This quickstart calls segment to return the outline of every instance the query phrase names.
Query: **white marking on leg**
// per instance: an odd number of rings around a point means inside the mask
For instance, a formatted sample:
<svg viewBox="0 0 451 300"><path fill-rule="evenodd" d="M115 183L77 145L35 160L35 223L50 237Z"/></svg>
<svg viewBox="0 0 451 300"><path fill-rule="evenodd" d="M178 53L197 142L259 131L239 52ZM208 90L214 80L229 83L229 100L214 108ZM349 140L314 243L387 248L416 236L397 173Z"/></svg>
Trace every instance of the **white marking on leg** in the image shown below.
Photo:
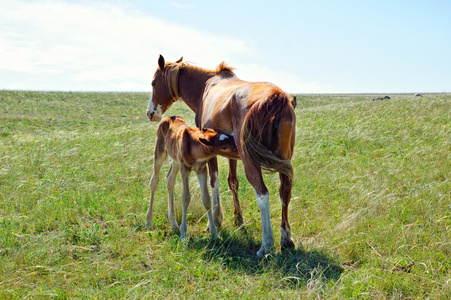
<svg viewBox="0 0 451 300"><path fill-rule="evenodd" d="M258 256L262 256L270 252L274 245L274 240L271 225L269 206L269 194L260 195L256 194L256 198L260 211L261 215L262 229L262 234L263 236L262 241L262 245L260 249L257 253Z"/></svg>
<svg viewBox="0 0 451 300"><path fill-rule="evenodd" d="M285 229L281 226L280 228L281 236L280 240L282 241L285 240L290 241L291 239L291 233L289 229Z"/></svg>

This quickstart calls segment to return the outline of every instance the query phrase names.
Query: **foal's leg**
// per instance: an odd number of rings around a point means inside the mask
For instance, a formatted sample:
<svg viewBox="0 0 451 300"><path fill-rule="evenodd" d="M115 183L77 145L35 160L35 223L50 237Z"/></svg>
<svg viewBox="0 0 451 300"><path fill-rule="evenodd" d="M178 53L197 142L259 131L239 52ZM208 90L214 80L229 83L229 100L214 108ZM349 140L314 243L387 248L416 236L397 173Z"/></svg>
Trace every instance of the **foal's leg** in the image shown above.
<svg viewBox="0 0 451 300"><path fill-rule="evenodd" d="M234 224L239 227L243 225L244 223L242 212L239 201L238 196L239 182L237 176L237 161L235 160L229 159L229 166L228 183L229 187L232 192L233 199L234 203Z"/></svg>
<svg viewBox="0 0 451 300"><path fill-rule="evenodd" d="M218 158L214 157L208 160L208 161L210 180L210 184L212 189L213 199L213 211L214 219L216 226L221 227L223 223L223 209L220 200L219 191L220 183L219 185L218 170L218 166L217 159Z"/></svg>
<svg viewBox="0 0 451 300"><path fill-rule="evenodd" d="M261 247L257 253L257 256L262 256L268 253L273 249L274 245L274 241L273 232L271 226L270 214L269 205L269 194L267 189L263 181L262 173L261 168L256 166L246 158L242 156L242 160L245 168L245 172L247 179L254 189L255 190L257 203L260 210L261 215L262 229L262 243Z"/></svg>
<svg viewBox="0 0 451 300"><path fill-rule="evenodd" d="M181 233L179 238L183 239L186 237L187 227L187 219L186 221L187 214L188 204L189 206L191 195L190 196L189 185L189 177L190 171L182 164L180 168L180 173L181 173L183 189L182 196L182 220L180 228Z"/></svg>
<svg viewBox="0 0 451 300"><path fill-rule="evenodd" d="M168 201L168 205L169 219L171 223L171 226L172 230L177 230L179 227L176 220L174 205L174 188L176 181L177 174L179 170L180 164L174 160L173 161L171 167L167 175L167 179Z"/></svg>
<svg viewBox="0 0 451 300"><path fill-rule="evenodd" d="M158 152L156 148L155 150L154 159L154 170L150 181L151 197L148 210L146 216L146 227L151 229L152 225L153 209L155 193L159 182L159 173L162 166L167 156L167 152L165 150L159 149L158 148Z"/></svg>
<svg viewBox="0 0 451 300"><path fill-rule="evenodd" d="M203 204L207 212L208 221L209 229L210 233L215 237L217 237L218 236L216 227L214 221L212 210L212 204L208 189L207 176L208 178L207 170L205 166L196 172L200 187L202 194L202 198Z"/></svg>
<svg viewBox="0 0 451 300"><path fill-rule="evenodd" d="M288 176L281 173L279 175L281 183L279 191L280 196L282 205L282 219L280 229L281 235L280 242L282 251L285 249L293 249L295 246L291 236L290 226L288 220L288 207L291 199L291 195L292 183Z"/></svg>

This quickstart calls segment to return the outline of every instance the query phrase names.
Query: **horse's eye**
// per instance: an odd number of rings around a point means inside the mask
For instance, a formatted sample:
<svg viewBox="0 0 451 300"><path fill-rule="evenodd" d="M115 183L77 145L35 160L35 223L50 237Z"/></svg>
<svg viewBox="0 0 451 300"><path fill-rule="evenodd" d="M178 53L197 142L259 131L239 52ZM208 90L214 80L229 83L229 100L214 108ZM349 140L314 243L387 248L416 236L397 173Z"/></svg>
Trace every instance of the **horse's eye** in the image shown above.
<svg viewBox="0 0 451 300"><path fill-rule="evenodd" d="M153 80L151 84L153 88L154 85L155 87L155 81Z"/></svg>

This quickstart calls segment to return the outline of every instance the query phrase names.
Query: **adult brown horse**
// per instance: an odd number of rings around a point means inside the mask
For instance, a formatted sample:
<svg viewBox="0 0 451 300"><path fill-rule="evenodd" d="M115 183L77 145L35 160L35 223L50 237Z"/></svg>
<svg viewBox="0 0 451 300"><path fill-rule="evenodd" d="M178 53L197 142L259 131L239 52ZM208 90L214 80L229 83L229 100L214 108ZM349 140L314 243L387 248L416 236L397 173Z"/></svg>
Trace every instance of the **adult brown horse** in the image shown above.
<svg viewBox="0 0 451 300"><path fill-rule="evenodd" d="M261 247L256 254L260 256L267 254L274 246L274 241L270 217L268 190L263 181L262 170L267 170L279 173L281 183L279 191L282 204L281 239L281 249L294 248L288 220L288 208L291 197L293 170L291 162L295 140L295 113L288 95L274 84L263 82L248 82L239 79L225 63L221 63L215 71L196 67L182 62L182 58L174 63L166 62L161 54L152 84L153 89L146 116L152 121L160 121L162 114L180 97L195 113L195 123L200 128L211 128L217 131L233 135L238 153L234 159L229 159L230 168L228 182L233 194L235 219L242 223L242 214L237 196L238 182L236 175L236 159L241 159L244 166L246 177L255 190L257 203L261 212L263 238ZM215 222L222 224L222 210L219 199L219 187L217 158L213 158L209 162L211 181L213 188L213 199Z"/></svg>

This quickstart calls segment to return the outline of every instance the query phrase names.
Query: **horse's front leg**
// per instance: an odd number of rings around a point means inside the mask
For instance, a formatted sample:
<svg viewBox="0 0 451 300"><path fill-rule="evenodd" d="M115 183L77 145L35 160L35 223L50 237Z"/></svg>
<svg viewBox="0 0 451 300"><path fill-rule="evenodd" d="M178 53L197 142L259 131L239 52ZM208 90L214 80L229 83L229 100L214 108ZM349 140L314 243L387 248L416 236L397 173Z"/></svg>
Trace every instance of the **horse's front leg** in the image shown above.
<svg viewBox="0 0 451 300"><path fill-rule="evenodd" d="M210 179L210 185L212 189L213 206L213 210L214 222L217 227L221 227L223 223L223 209L220 201L219 190L220 185L218 175L218 164L217 159L218 158L214 157L210 159L209 158L208 163Z"/></svg>
<svg viewBox="0 0 451 300"><path fill-rule="evenodd" d="M212 209L212 205L211 198L209 194L208 185L207 180L208 182L208 175L206 167L204 165L204 167L199 170L198 170L196 174L199 182L200 190L201 188L202 198L203 204L207 212L209 230L213 237L217 237L218 235L213 216Z"/></svg>
<svg viewBox="0 0 451 300"><path fill-rule="evenodd" d="M291 236L290 226L288 220L288 208L291 198L292 182L288 176L284 174L280 173L279 177L281 183L279 191L280 196L282 205L282 219L280 229L281 235L280 240L281 250L288 249L294 249L295 247L294 243Z"/></svg>
<svg viewBox="0 0 451 300"><path fill-rule="evenodd" d="M267 189L263 181L262 173L261 168L256 166L246 158L241 157L243 162L247 179L254 189L255 190L257 203L261 214L262 232L262 243L261 247L257 253L257 256L262 256L269 253L274 247L274 240L273 233L271 225L269 203L269 194Z"/></svg>
<svg viewBox="0 0 451 300"><path fill-rule="evenodd" d="M243 216L238 197L239 182L237 176L237 161L232 159L229 159L229 166L228 183L229 187L232 192L233 199L234 203L234 224L239 227L243 225L244 221Z"/></svg>

